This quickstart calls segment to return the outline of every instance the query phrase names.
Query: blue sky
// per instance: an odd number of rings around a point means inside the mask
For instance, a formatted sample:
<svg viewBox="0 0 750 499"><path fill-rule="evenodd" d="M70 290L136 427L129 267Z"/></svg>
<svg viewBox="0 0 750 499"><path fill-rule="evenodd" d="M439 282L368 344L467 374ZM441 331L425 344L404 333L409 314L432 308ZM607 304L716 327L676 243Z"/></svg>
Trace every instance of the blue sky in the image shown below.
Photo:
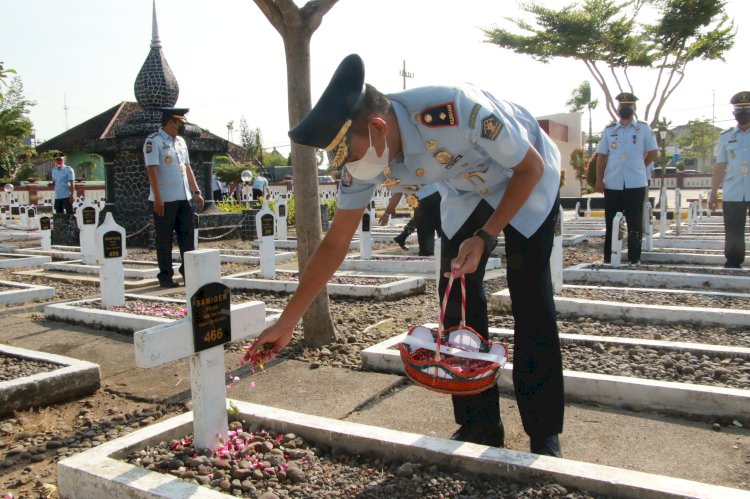
<svg viewBox="0 0 750 499"><path fill-rule="evenodd" d="M491 90L496 96L520 103L537 116L562 112L572 89L591 76L581 62L559 60L546 65L486 43L480 28L497 24L508 26L503 17L520 15L512 0L342 0L329 12L312 40L312 99L316 101L341 58L357 51L366 62L367 80L386 92L401 90L403 81L399 74L404 60L415 77L407 80L407 87L470 82ZM28 96L38 103L31 112L38 138L49 139L65 130L73 126L124 100L134 100L133 82L150 48L152 0L0 0L3 14L0 36L0 60L20 73ZM262 129L266 144L288 153L288 127L285 60L281 38L251 0L157 0L157 12L164 53L180 85L179 106L191 107L189 120L226 138L226 123L244 116L250 126ZM738 91L750 89L745 51L750 47L750 1L728 0L727 13L734 19L738 32L735 48L727 55L727 61L694 63L662 114L677 125L691 119L716 117L718 127L732 125L729 98ZM634 74L636 93L645 98L654 79ZM594 127L600 130L610 119L603 109L595 114ZM557 9L569 1L541 0L543 4Z"/></svg>

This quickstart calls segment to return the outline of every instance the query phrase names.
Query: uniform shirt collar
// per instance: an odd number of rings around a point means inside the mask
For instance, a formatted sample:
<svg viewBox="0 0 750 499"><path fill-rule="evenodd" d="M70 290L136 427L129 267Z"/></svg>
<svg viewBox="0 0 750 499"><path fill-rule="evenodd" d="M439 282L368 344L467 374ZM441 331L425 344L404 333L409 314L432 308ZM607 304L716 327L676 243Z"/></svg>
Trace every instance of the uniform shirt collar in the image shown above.
<svg viewBox="0 0 750 499"><path fill-rule="evenodd" d="M175 142L176 140L176 136L174 137L170 136L162 127L161 129L160 127L159 132L162 137L162 138Z"/></svg>
<svg viewBox="0 0 750 499"><path fill-rule="evenodd" d="M402 150L400 155L393 159L392 163L402 162L406 165L409 156L415 156L424 152L422 146L422 140L416 125L412 122L408 111L404 105L397 101L392 99L391 101L399 128L401 139Z"/></svg>
<svg viewBox="0 0 750 499"><path fill-rule="evenodd" d="M630 126L635 126L636 122L636 121L634 118L631 122L626 125L624 125L618 120L616 124L617 124L616 128L627 128Z"/></svg>

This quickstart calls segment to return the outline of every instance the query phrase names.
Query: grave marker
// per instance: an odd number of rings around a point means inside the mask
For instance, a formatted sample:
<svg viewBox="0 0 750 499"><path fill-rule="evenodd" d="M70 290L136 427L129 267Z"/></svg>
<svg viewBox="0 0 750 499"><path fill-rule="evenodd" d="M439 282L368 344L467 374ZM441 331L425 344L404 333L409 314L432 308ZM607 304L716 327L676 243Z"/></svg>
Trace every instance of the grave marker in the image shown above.
<svg viewBox="0 0 750 499"><path fill-rule="evenodd" d="M666 187L662 185L662 193L660 197L660 226L659 230L660 234L660 239L666 239L667 223L667 206Z"/></svg>
<svg viewBox="0 0 750 499"><path fill-rule="evenodd" d="M277 239L282 240L288 240L287 223L287 204L283 198L278 200L275 207L276 217L276 229Z"/></svg>
<svg viewBox="0 0 750 499"><path fill-rule="evenodd" d="M79 239L83 265L91 265L96 264L97 247L96 236L96 231L98 216L98 211L91 203L86 203L78 207L75 214L79 231Z"/></svg>
<svg viewBox="0 0 750 499"><path fill-rule="evenodd" d="M653 218L652 207L650 201L646 203L646 210L644 210L644 215L643 226L646 232L646 238L645 251L653 251Z"/></svg>
<svg viewBox="0 0 750 499"><path fill-rule="evenodd" d="M36 216L36 208L32 207L27 208L26 217L27 217L26 221L27 229L33 230L38 228L38 220Z"/></svg>
<svg viewBox="0 0 750 499"><path fill-rule="evenodd" d="M555 227L552 251L551 252L550 261L551 275L554 294L559 294L562 292L563 284L563 222L564 212L561 205L559 208L559 213L555 223Z"/></svg>
<svg viewBox="0 0 750 499"><path fill-rule="evenodd" d="M621 266L621 261L623 245L623 237L625 221L622 212L617 212L612 223L612 235L610 259L610 265L617 267Z"/></svg>
<svg viewBox="0 0 750 499"><path fill-rule="evenodd" d="M578 201L577 203L576 201L574 216L574 220L578 220L580 215L580 201Z"/></svg>
<svg viewBox="0 0 750 499"><path fill-rule="evenodd" d="M47 216L42 216L39 220L41 236L41 248L44 250L51 250L51 218Z"/></svg>
<svg viewBox="0 0 750 499"><path fill-rule="evenodd" d="M229 331L224 330L226 316L222 308L226 302L223 293L216 300L217 308L210 308L210 304L196 303L201 297L213 301L218 288L203 288L208 284L220 284L220 254L218 250L199 250L185 253L186 293L189 304L187 318L137 332L134 336L136 362L139 367L148 368L189 357L190 363L194 443L196 448L216 449L228 436L228 427L226 393L226 374L223 343L227 340L236 341L258 333L265 327L265 305L261 302L251 302L241 320L233 321L231 313L229 317ZM218 343L199 351L195 343L194 314L204 314L198 321L210 332L207 343Z"/></svg>
<svg viewBox="0 0 750 499"><path fill-rule="evenodd" d="M256 215L256 228L258 228L259 247L260 255L261 276L270 278L275 277L276 272L275 265L275 246L274 242L275 230L275 218L273 214L269 209L266 201L264 200L263 205Z"/></svg>
<svg viewBox="0 0 750 499"><path fill-rule="evenodd" d="M359 243L360 247L360 259L367 260L372 259L372 236L370 231L371 227L372 215L368 205L363 214L359 225L360 239Z"/></svg>
<svg viewBox="0 0 750 499"><path fill-rule="evenodd" d="M591 217L591 197L587 198L587 204L586 215L587 217Z"/></svg>
<svg viewBox="0 0 750 499"><path fill-rule="evenodd" d="M682 213L681 206L681 192L678 187L675 191L675 206L674 210L675 230L676 235L680 236L681 232L681 217Z"/></svg>
<svg viewBox="0 0 750 499"><path fill-rule="evenodd" d="M126 231L114 221L111 212L107 212L103 223L95 229L95 237L97 249L97 259L100 266L99 272L101 295L101 307L105 309L114 306L120 306L125 304L124 272L123 261L126 255L125 243L126 239Z"/></svg>

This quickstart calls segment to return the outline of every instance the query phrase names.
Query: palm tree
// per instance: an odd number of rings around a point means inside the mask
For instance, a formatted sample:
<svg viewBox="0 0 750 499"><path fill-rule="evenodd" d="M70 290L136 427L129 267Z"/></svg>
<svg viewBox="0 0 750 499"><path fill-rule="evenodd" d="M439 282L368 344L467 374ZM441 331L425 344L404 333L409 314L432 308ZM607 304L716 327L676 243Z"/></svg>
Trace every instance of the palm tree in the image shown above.
<svg viewBox="0 0 750 499"><path fill-rule="evenodd" d="M592 139L593 135L592 126L592 110L596 108L599 102L596 99L592 100L590 81L584 81L576 88L571 93L571 97L566 103L566 105L571 112L580 112L584 109L588 110L589 120L589 129L587 139L587 151L589 157L592 153Z"/></svg>

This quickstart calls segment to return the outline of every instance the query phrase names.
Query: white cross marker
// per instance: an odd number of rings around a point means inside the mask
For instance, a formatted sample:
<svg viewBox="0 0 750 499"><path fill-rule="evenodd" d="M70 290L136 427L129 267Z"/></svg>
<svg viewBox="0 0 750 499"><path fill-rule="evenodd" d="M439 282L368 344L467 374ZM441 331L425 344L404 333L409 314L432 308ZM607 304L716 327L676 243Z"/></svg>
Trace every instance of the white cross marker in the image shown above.
<svg viewBox="0 0 750 499"><path fill-rule="evenodd" d="M207 284L220 282L220 254L218 250L198 250L185 253L186 291L188 302L188 318L135 332L134 339L136 362L139 367L148 368L185 358L190 358L191 386L194 418L193 425L195 448L215 450L228 436L228 427L226 393L226 375L223 343L204 350L196 351L193 323L191 299L201 287ZM235 341L259 334L265 328L265 303L253 301L231 307L231 335L228 341Z"/></svg>
<svg viewBox="0 0 750 499"><path fill-rule="evenodd" d="M552 249L550 258L551 270L551 275L554 294L559 294L562 292L563 282L563 222L564 212L562 206L559 209L559 214L556 222Z"/></svg>
<svg viewBox="0 0 750 499"><path fill-rule="evenodd" d="M621 261L623 245L624 219L622 212L617 212L612 223L612 234L610 260L611 265L617 267L621 266Z"/></svg>

